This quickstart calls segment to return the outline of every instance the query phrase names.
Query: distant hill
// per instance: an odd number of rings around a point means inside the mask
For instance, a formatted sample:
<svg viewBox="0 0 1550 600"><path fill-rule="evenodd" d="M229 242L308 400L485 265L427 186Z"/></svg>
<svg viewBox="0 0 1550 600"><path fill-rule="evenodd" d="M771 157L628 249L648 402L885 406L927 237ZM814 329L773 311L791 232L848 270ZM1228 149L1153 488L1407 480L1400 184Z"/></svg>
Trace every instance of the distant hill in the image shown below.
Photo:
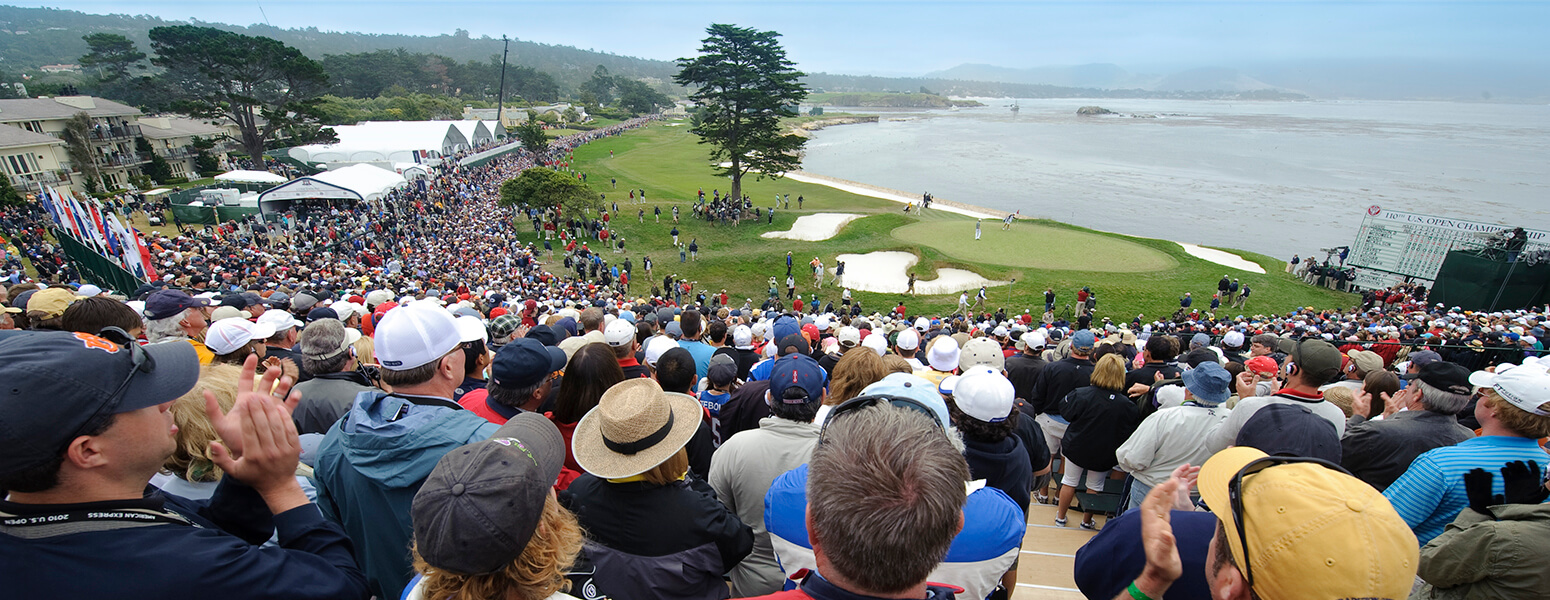
<svg viewBox="0 0 1550 600"><path fill-rule="evenodd" d="M1052 66L1021 69L982 64L969 64L965 63L949 69L928 73L922 76L928 78L1058 86L1063 87L1112 89L1144 87L1137 77L1117 65L1102 63L1072 66Z"/></svg>
<svg viewBox="0 0 1550 600"><path fill-rule="evenodd" d="M146 16L96 15L70 10L0 6L0 71L17 72L49 64L72 64L89 50L81 36L96 32L118 33L135 41L142 52L150 52L148 32L153 27L185 23ZM277 39L318 60L325 55L402 48L411 52L434 53L462 61L489 61L492 56L498 61L503 47L500 39L470 36L465 30L441 36L384 35L321 31L316 28L282 29L260 24L247 27L193 20L186 23ZM572 88L589 78L598 64L606 67L613 75L669 81L678 69L672 62L629 57L565 46L513 40L508 61L548 73L564 87Z"/></svg>
<svg viewBox="0 0 1550 600"><path fill-rule="evenodd" d="M972 80L1013 84L1099 88L1108 90L1135 89L1169 93L1267 94L1272 95L1294 94L1327 99L1351 98L1381 100L1550 101L1550 65L1541 57L1518 60L1457 59L1453 60L1389 59L1342 59L1290 60L1222 67L1191 68L1159 75L1134 73L1112 64L1015 68L981 64L964 64L923 75L928 79Z"/></svg>

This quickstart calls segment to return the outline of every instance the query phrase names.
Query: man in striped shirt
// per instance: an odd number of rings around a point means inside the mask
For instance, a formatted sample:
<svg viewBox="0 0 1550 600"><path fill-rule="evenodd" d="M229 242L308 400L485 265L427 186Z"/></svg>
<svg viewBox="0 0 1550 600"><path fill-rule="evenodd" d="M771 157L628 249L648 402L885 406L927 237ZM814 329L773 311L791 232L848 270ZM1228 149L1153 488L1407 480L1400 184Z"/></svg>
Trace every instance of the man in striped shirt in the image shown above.
<svg viewBox="0 0 1550 600"><path fill-rule="evenodd" d="M1494 472L1510 461L1534 461L1542 467L1550 463L1550 454L1540 447L1537 440L1550 435L1550 375L1542 366L1532 364L1520 366L1501 365L1496 373L1477 371L1470 376L1470 383L1479 387L1481 398L1473 412L1481 425L1481 436L1420 454L1403 475L1383 492L1416 534L1420 544L1424 545L1442 533L1468 503L1463 481L1463 474L1476 467ZM1503 482L1495 480L1493 494L1503 494Z"/></svg>

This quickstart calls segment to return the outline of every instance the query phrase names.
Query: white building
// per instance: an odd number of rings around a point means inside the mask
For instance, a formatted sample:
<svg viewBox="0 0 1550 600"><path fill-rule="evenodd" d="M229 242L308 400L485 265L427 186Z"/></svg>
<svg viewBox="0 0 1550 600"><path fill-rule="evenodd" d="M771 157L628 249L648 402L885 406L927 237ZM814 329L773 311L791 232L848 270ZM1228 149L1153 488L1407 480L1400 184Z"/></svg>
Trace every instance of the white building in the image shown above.
<svg viewBox="0 0 1550 600"><path fill-rule="evenodd" d="M315 144L293 147L288 151L291 158L314 165L321 164L331 169L364 163L392 170L397 163L418 163L435 164L445 157L489 143L493 140L488 126L481 122L449 121L383 121L333 127L339 141L333 144Z"/></svg>

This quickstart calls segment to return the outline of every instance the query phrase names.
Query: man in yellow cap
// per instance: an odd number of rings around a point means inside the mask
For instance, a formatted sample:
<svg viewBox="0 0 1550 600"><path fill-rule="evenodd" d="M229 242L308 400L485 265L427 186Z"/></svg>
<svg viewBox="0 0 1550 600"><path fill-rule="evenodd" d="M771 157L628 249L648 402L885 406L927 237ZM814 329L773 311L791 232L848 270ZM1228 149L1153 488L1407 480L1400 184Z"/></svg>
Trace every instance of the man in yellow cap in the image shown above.
<svg viewBox="0 0 1550 600"><path fill-rule="evenodd" d="M1407 525L1381 493L1331 463L1309 458L1270 456L1252 447L1232 447L1215 454L1198 472L1200 497L1219 521L1206 561L1206 580L1216 600L1286 600L1324 598L1402 599L1408 596L1417 573L1419 550ZM1140 576L1116 600L1160 599L1182 572L1181 562L1170 525L1170 509L1188 506L1186 481L1177 476L1151 490L1141 508L1142 538L1148 561Z"/></svg>

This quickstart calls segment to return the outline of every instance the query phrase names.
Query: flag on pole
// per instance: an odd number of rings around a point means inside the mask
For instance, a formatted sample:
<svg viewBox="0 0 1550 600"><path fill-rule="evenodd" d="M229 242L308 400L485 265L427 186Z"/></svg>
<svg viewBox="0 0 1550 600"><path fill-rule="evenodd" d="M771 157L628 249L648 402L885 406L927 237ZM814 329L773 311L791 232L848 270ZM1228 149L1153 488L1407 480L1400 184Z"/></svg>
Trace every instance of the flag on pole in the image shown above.
<svg viewBox="0 0 1550 600"><path fill-rule="evenodd" d="M149 280L154 280L158 277L154 262L149 249L145 244L142 236L138 230L131 227L130 231L132 235L130 236L138 251L141 263L144 267L145 271L145 277Z"/></svg>

